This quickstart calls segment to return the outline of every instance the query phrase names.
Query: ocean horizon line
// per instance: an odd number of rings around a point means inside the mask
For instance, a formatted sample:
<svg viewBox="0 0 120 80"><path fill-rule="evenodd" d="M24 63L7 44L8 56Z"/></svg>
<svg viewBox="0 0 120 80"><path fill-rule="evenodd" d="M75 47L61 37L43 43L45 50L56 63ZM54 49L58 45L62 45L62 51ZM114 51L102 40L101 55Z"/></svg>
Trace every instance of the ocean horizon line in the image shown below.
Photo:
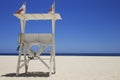
<svg viewBox="0 0 120 80"><path fill-rule="evenodd" d="M56 53L56 56L120 56L120 53ZM19 54L17 53L0 53L0 56L17 56ZM44 53L40 55L44 56L49 56L51 54L47 53Z"/></svg>

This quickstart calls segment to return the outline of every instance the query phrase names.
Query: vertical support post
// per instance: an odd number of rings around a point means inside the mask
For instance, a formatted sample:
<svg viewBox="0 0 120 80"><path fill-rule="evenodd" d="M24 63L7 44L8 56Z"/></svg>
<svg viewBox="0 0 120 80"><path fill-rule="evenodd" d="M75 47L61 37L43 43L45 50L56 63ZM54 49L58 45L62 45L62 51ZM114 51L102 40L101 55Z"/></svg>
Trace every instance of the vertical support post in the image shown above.
<svg viewBox="0 0 120 80"><path fill-rule="evenodd" d="M22 19L20 20L21 26L21 33L24 33L25 31L26 20L24 19L23 21Z"/></svg>
<svg viewBox="0 0 120 80"><path fill-rule="evenodd" d="M50 62L50 66L49 71L50 69L49 74L50 78L52 74L52 72L53 62L52 57L53 59L52 55L52 51L51 53Z"/></svg>
<svg viewBox="0 0 120 80"><path fill-rule="evenodd" d="M25 30L26 20L24 19L22 20L21 21L21 31L24 35ZM26 62L27 58L26 60L26 52L25 47L23 47L24 49L23 53L24 51L24 61ZM27 62L25 65L25 73L27 73L28 66Z"/></svg>
<svg viewBox="0 0 120 80"><path fill-rule="evenodd" d="M52 58L53 62L53 74L57 73L56 72L56 68L55 59L55 36L53 34L53 41L52 52L53 60Z"/></svg>
<svg viewBox="0 0 120 80"><path fill-rule="evenodd" d="M52 58L52 60L53 64L52 62L53 67L52 67L54 75L56 73L56 69L55 58L55 24L56 20L55 16L52 20L52 38L53 38L52 42L53 40L52 45L52 54L51 52ZM55 0L54 0L53 7L53 12L52 12L54 15L55 11Z"/></svg>
<svg viewBox="0 0 120 80"><path fill-rule="evenodd" d="M20 41L19 39L20 43L19 41L20 46L18 60L17 67L16 76L20 75L19 74L20 67L21 57L22 52L23 54L24 54L24 58L25 62L26 60L26 53L25 55L23 52L24 52L23 49L24 51L24 47L22 46L24 46L22 41L23 37L22 39L23 35L20 35ZM23 19L20 20L21 26L21 33L24 34L26 21L24 20L26 19L22 20ZM27 72L27 64L25 64L25 72Z"/></svg>
<svg viewBox="0 0 120 80"><path fill-rule="evenodd" d="M52 34L56 33L55 32L55 20L53 18L52 23Z"/></svg>
<svg viewBox="0 0 120 80"><path fill-rule="evenodd" d="M53 68L53 74L57 73L56 72L56 68L55 59L55 19L53 19L52 22L52 38L53 38L52 42L53 40L52 45L52 54L51 54L53 59L51 60L53 60L53 64L51 65L53 65L52 70Z"/></svg>
<svg viewBox="0 0 120 80"><path fill-rule="evenodd" d="M18 76L19 75L20 63L22 51L22 44L20 44L19 54L18 59L17 67L16 76Z"/></svg>
<svg viewBox="0 0 120 80"><path fill-rule="evenodd" d="M26 62L27 61L26 54L26 47L24 45L24 61ZM25 73L27 73L28 69L28 63L26 63L25 66Z"/></svg>

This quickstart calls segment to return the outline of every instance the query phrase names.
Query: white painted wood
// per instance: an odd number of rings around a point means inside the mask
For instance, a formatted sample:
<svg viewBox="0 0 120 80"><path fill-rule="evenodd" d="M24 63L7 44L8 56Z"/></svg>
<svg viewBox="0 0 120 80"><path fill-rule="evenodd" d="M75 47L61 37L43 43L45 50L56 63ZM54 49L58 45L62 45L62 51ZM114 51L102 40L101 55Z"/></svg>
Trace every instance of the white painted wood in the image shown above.
<svg viewBox="0 0 120 80"><path fill-rule="evenodd" d="M55 21L57 21L53 19L52 22L52 32L54 35L55 31Z"/></svg>
<svg viewBox="0 0 120 80"><path fill-rule="evenodd" d="M19 74L19 70L21 57L22 51L22 43L20 46L18 59L17 67L16 76L20 75Z"/></svg>
<svg viewBox="0 0 120 80"><path fill-rule="evenodd" d="M19 38L23 40L21 41L23 41L27 44L34 44L38 43L39 44L43 44L52 45L52 34L19 34L22 35L22 38ZM20 35L20 37L21 37L21 36Z"/></svg>
<svg viewBox="0 0 120 80"><path fill-rule="evenodd" d="M20 19L21 27L21 33L24 33L25 31L26 20L22 19Z"/></svg>
<svg viewBox="0 0 120 80"><path fill-rule="evenodd" d="M25 67L25 63L26 64L31 60L29 59L24 62L24 63L19 66L19 69L23 67L24 65Z"/></svg>
<svg viewBox="0 0 120 80"><path fill-rule="evenodd" d="M38 58L48 69L49 69L48 63L47 65L40 57L39 57Z"/></svg>
<svg viewBox="0 0 120 80"><path fill-rule="evenodd" d="M27 73L29 61L33 59L36 60L36 59L39 60L49 69L50 73L49 74L51 78L52 72L54 73L56 72L55 59L55 24L56 20L60 20L62 19L60 15L61 14L55 13L55 1L52 6L52 9L49 10L51 11L47 13L37 14L25 14L27 13L21 14L14 14L14 16L16 16L19 20L20 18L21 28L21 34L19 36L18 42L20 46L18 60L17 67L16 76L20 75L19 74L20 67L21 69L24 65L25 69L26 74ZM39 34L32 34L34 33L30 34L32 33L28 34L25 34L25 29L26 21L28 20L51 20L52 24L52 31L51 33ZM50 60L50 65L49 65L46 63L45 62L42 58L41 60L40 54L44 52L42 51L45 51L48 46L51 46L52 47L50 52L50 56L51 56L49 60ZM37 53L36 51L36 53L31 50L31 46L34 45L39 45L40 51L39 49ZM21 60L21 55L24 54L24 60ZM22 62L24 62L23 64L19 64ZM26 4L25 5L26 7ZM26 9L25 10L26 12Z"/></svg>
<svg viewBox="0 0 120 80"><path fill-rule="evenodd" d="M15 15L18 19L25 20L53 20L51 19L57 20L61 20L62 19L60 15L61 14L55 13L51 13L45 14L47 13L43 13L41 14L14 14L14 17Z"/></svg>

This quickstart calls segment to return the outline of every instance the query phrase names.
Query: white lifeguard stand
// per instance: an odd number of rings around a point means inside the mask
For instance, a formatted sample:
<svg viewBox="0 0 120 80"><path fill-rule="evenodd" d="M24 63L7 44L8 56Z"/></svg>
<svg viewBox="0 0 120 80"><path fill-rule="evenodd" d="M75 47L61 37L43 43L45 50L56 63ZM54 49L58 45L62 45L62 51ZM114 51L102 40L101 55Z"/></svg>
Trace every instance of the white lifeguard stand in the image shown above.
<svg viewBox="0 0 120 80"><path fill-rule="evenodd" d="M48 13L36 14L31 14L25 13L26 11L26 4L22 4L24 5L13 15L16 16L19 20L20 18L21 26L21 33L19 35L18 44L19 42L18 51L19 53L17 67L16 76L20 75L19 74L19 70L24 66L25 66L25 71L27 74L28 68L28 64L30 60L38 59L39 60L49 69L49 74L51 77L51 74L56 72L55 65L55 21L57 20L61 20L61 18L60 14L56 13L55 12L55 1L52 5L52 7L50 8ZM30 33L32 34L26 34L25 31L25 27L26 21L30 21L28 20L51 20L52 24L52 33L38 34L33 33L35 34ZM50 65L46 64L44 60L42 60L41 56L40 58L41 52L42 54L44 50L45 51L47 47L51 46L49 47L51 47L50 54ZM31 48L31 46L35 45L38 45L40 49L36 52L34 52ZM24 59L22 60L21 56L22 57L23 55Z"/></svg>

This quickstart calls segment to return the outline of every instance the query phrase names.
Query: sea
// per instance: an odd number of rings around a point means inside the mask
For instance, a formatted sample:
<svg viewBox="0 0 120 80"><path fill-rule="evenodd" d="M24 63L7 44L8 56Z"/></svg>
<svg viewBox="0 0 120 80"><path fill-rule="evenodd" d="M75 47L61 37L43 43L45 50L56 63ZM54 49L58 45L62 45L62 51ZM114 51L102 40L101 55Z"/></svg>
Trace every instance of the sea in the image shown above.
<svg viewBox="0 0 120 80"><path fill-rule="evenodd" d="M120 53L56 53L56 56L120 56ZM0 53L0 56L18 56L18 53ZM51 54L45 53L40 54L44 56L49 56Z"/></svg>

